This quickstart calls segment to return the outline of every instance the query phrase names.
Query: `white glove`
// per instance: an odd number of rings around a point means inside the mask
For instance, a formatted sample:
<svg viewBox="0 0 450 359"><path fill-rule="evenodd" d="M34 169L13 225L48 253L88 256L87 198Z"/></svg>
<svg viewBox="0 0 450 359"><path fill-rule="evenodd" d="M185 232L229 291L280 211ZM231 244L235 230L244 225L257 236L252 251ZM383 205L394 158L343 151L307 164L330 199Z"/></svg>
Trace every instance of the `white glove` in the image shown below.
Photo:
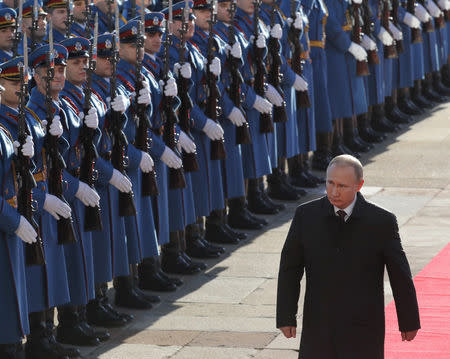
<svg viewBox="0 0 450 359"><path fill-rule="evenodd" d="M59 115L55 115L53 119L49 129L48 130L51 135L59 138L63 133L63 128L60 119ZM48 124L46 120L41 121L44 128L46 132L47 129L47 126Z"/></svg>
<svg viewBox="0 0 450 359"><path fill-rule="evenodd" d="M21 151L23 156L30 158L34 157L34 143L32 138L29 134L26 138L25 142L22 147ZM17 150L20 146L20 144L17 140L13 142L14 148L14 152L17 156Z"/></svg>
<svg viewBox="0 0 450 359"><path fill-rule="evenodd" d="M257 48L265 48L266 46L266 40L263 34L261 33L260 33L257 38L256 43Z"/></svg>
<svg viewBox="0 0 450 359"><path fill-rule="evenodd" d="M91 107L88 112L88 113L84 118L84 123L88 128L95 129L98 127L98 119L97 110L93 107Z"/></svg>
<svg viewBox="0 0 450 359"><path fill-rule="evenodd" d="M90 186L85 183L81 181L79 181L79 186L78 190L75 195L75 197L79 199L85 206L89 206L94 207L99 206L99 202L100 198L96 191L91 188Z"/></svg>
<svg viewBox="0 0 450 359"><path fill-rule="evenodd" d="M227 56L231 51L231 56L232 56L237 59L240 59L242 56L242 50L240 44L237 42L235 42L231 48L228 44L226 47Z"/></svg>
<svg viewBox="0 0 450 359"><path fill-rule="evenodd" d="M442 11L439 8L432 0L429 0L425 2L427 10L432 16L436 18L441 16L442 15Z"/></svg>
<svg viewBox="0 0 450 359"><path fill-rule="evenodd" d="M416 2L415 13L414 15L423 23L426 23L431 20L431 16L430 15L422 5Z"/></svg>
<svg viewBox="0 0 450 359"><path fill-rule="evenodd" d="M53 195L47 193L45 196L45 199L44 203L43 208L49 213L58 221L61 217L65 218L69 218L71 215L71 209L69 205L62 201L57 197Z"/></svg>
<svg viewBox="0 0 450 359"><path fill-rule="evenodd" d="M208 118L205 125L202 130L211 140L219 140L223 138L224 131L220 125L214 121Z"/></svg>
<svg viewBox="0 0 450 359"><path fill-rule="evenodd" d="M164 151L161 157L161 159L169 168L173 168L176 169L181 168L182 164L182 160L168 147L166 146Z"/></svg>
<svg viewBox="0 0 450 359"><path fill-rule="evenodd" d="M387 30L382 27L380 27L380 31L377 36L380 41L386 46L390 46L392 45L394 40L393 39L391 35L389 34Z"/></svg>
<svg viewBox="0 0 450 359"><path fill-rule="evenodd" d="M177 96L177 85L175 79L172 77L170 77L167 82L167 84L162 80L159 81L160 86L163 90L166 97L173 97Z"/></svg>
<svg viewBox="0 0 450 359"><path fill-rule="evenodd" d="M187 153L195 153L196 151L196 147L195 142L190 139L184 131L180 131L179 142L181 146L182 149Z"/></svg>
<svg viewBox="0 0 450 359"><path fill-rule="evenodd" d="M450 10L450 1L448 0L438 0L438 4L441 9L444 10Z"/></svg>
<svg viewBox="0 0 450 359"><path fill-rule="evenodd" d="M150 105L151 101L151 97L150 90L147 83L146 87L144 84L144 87L139 91L139 95L137 99L138 104L149 105ZM146 82L143 83L146 84Z"/></svg>
<svg viewBox="0 0 450 359"><path fill-rule="evenodd" d="M188 64L187 62L182 65L178 64L180 63L175 63L174 66L174 73L178 76L179 72L184 79L190 79L192 75L191 67L189 63Z"/></svg>
<svg viewBox="0 0 450 359"><path fill-rule="evenodd" d="M301 92L309 90L308 89L308 84L301 76L297 75L295 81L293 85L296 91L301 91Z"/></svg>
<svg viewBox="0 0 450 359"><path fill-rule="evenodd" d="M374 41L368 36L364 34L361 40L361 46L366 50L376 50L377 48L375 41Z"/></svg>
<svg viewBox="0 0 450 359"><path fill-rule="evenodd" d="M216 57L215 56L212 60L210 65L209 66L209 70L213 75L217 77L220 76L221 70L221 65L220 60Z"/></svg>
<svg viewBox="0 0 450 359"><path fill-rule="evenodd" d="M267 83L267 88L265 92L265 95L270 102L274 105L277 106L281 106L283 103L283 99L279 93L272 85L268 84Z"/></svg>
<svg viewBox="0 0 450 359"><path fill-rule="evenodd" d="M25 217L21 216L20 219L19 225L15 232L15 233L23 242L31 244L31 243L35 243L37 240L37 234L32 225L27 221Z"/></svg>
<svg viewBox="0 0 450 359"><path fill-rule="evenodd" d="M130 180L120 172L118 170L114 169L113 168L113 173L109 183L121 192L126 193L127 193L131 192L132 188L132 184Z"/></svg>
<svg viewBox="0 0 450 359"><path fill-rule="evenodd" d="M122 94L118 94L111 103L111 106L114 111L119 112L122 114L127 110L130 105L130 101L128 97Z"/></svg>
<svg viewBox="0 0 450 359"><path fill-rule="evenodd" d="M362 0L352 0L352 3L359 4L363 3L362 2Z"/></svg>
<svg viewBox="0 0 450 359"><path fill-rule="evenodd" d="M391 32L394 39L394 40L398 41L403 39L403 35L401 31L391 22L389 22L389 29Z"/></svg>
<svg viewBox="0 0 450 359"><path fill-rule="evenodd" d="M230 113L228 117L228 118L235 126L239 127L243 125L246 121L244 116L240 110L236 107L234 107Z"/></svg>
<svg viewBox="0 0 450 359"><path fill-rule="evenodd" d="M413 28L420 28L420 22L418 18L417 18L413 15L409 13L406 13L404 18L403 21L408 27Z"/></svg>
<svg viewBox="0 0 450 359"><path fill-rule="evenodd" d="M295 15L295 19L293 23L293 24L294 28L298 30L302 30L303 28L303 20L302 15L300 12L296 12ZM292 19L290 17L288 20L289 24L291 24L292 23Z"/></svg>
<svg viewBox="0 0 450 359"><path fill-rule="evenodd" d="M147 173L151 171L152 171L154 164L153 160L149 154L145 152L141 151L142 153L142 155L139 167L143 173Z"/></svg>
<svg viewBox="0 0 450 359"><path fill-rule="evenodd" d="M367 59L367 53L362 46L359 45L353 42L352 42L348 50L355 58L358 61L363 61Z"/></svg>
<svg viewBox="0 0 450 359"><path fill-rule="evenodd" d="M262 97L258 95L256 95L255 101L253 105L253 108L257 110L259 112L264 114L268 114L272 112L273 105L267 100Z"/></svg>
<svg viewBox="0 0 450 359"><path fill-rule="evenodd" d="M276 24L270 29L270 33L271 37L275 38L276 39L281 39L283 32L282 28L280 24Z"/></svg>

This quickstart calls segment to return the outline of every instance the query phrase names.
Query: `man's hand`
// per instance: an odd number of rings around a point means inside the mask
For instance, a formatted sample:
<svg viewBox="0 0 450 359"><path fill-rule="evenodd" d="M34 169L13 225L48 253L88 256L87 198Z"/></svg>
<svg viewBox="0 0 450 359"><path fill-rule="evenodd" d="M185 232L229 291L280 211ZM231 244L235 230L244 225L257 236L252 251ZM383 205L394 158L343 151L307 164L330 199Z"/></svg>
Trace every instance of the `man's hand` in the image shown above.
<svg viewBox="0 0 450 359"><path fill-rule="evenodd" d="M402 341L412 341L415 337L417 334L418 330L413 330L415 331L401 332Z"/></svg>
<svg viewBox="0 0 450 359"><path fill-rule="evenodd" d="M287 326L285 327L281 327L279 328L286 338L296 338L296 327L292 326ZM403 333L402 334L403 336Z"/></svg>

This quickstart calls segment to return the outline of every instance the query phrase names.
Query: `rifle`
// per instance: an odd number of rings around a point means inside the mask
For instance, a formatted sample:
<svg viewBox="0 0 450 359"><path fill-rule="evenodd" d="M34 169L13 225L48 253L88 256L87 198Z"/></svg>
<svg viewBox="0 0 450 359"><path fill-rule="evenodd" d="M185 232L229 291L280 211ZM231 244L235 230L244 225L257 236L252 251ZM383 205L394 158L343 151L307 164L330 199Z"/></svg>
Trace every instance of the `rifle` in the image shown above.
<svg viewBox="0 0 450 359"><path fill-rule="evenodd" d="M353 22L352 27L351 40L355 43L359 45L361 44L361 27L362 19L360 9L360 4L355 4L357 3L352 2L351 6L352 12L352 20ZM357 76L367 76L370 74L367 59L361 61L356 60L356 72Z"/></svg>
<svg viewBox="0 0 450 359"><path fill-rule="evenodd" d="M361 9L362 11L363 23L362 32L376 43L376 40L373 38L374 24L372 21L372 16L373 14L370 7L369 3L367 1L363 1ZM376 65L380 63L377 50L367 50L368 58L368 63L372 65Z"/></svg>
<svg viewBox="0 0 450 359"><path fill-rule="evenodd" d="M73 5L72 0L66 0L67 19L65 20L66 30L66 38L69 38L71 34L71 26L74 21L73 10Z"/></svg>
<svg viewBox="0 0 450 359"><path fill-rule="evenodd" d="M392 34L389 29L389 22L391 19L391 15L392 5L391 0L382 0L382 8L381 25L393 38ZM395 39L393 44L388 46L384 45L384 57L390 59L399 57L398 56L395 41Z"/></svg>
<svg viewBox="0 0 450 359"><path fill-rule="evenodd" d="M400 29L398 18L399 0L392 0L392 11L393 25L399 29ZM402 39L400 40L396 40L396 45L397 53L400 54L404 52L404 48L403 41Z"/></svg>
<svg viewBox="0 0 450 359"><path fill-rule="evenodd" d="M265 94L266 69L264 61L264 48L258 48L256 43L259 35L260 37L259 22L259 14L260 0L253 0L254 7L253 24L253 35L254 39L253 44L253 54L255 70L254 81L254 89L256 94L264 98ZM272 113L260 113L260 133L272 133L274 130L272 119Z"/></svg>
<svg viewBox="0 0 450 359"><path fill-rule="evenodd" d="M411 31L411 43L421 43L422 41L422 30L419 28L412 28ZM416 0L407 0L407 10L410 14L414 15L415 13Z"/></svg>
<svg viewBox="0 0 450 359"><path fill-rule="evenodd" d="M23 0L19 0L19 12L15 26L14 42L13 49L13 57L19 56L18 55L18 51L20 42L22 38L22 30L23 10ZM25 50L28 51L28 49Z"/></svg>
<svg viewBox="0 0 450 359"><path fill-rule="evenodd" d="M174 151L177 156L181 157L177 147L177 144L175 138L175 127L178 122L178 118L174 109L174 96L166 96L163 91L162 101L161 102L163 106L162 116L164 125L164 141L171 150ZM164 41L164 63L163 72L161 77L166 85L169 78L169 64L170 60L169 55L169 51L171 43L171 37L172 11L172 0L169 0L169 19L165 23L165 33L166 35ZM183 168L176 169L174 168L169 168L169 189L183 188L186 187L186 182Z"/></svg>
<svg viewBox="0 0 450 359"><path fill-rule="evenodd" d="M434 28L433 23L431 18L428 22L424 23L423 22L422 28L423 32L433 32L434 30ZM416 0L424 7L425 7L425 0Z"/></svg>
<svg viewBox="0 0 450 359"><path fill-rule="evenodd" d="M111 135L112 145L112 152L111 159L113 167L121 173L122 175L127 176L125 169L125 148L128 144L127 138L123 131L125 116L111 108L110 107L109 126L112 136ZM115 8L115 30L113 34L112 51L113 55L109 58L112 66L112 73L110 79L110 90L111 102L113 102L117 95L117 77L116 79L117 64L119 60L119 50L118 46L119 42L119 24L118 7L116 3ZM118 191L119 215L120 217L136 215L137 212L134 200L134 196L132 191L127 193Z"/></svg>
<svg viewBox="0 0 450 359"><path fill-rule="evenodd" d="M134 19L136 16L136 0L130 0L131 6L131 11L130 13L131 17L129 18Z"/></svg>
<svg viewBox="0 0 450 359"><path fill-rule="evenodd" d="M96 160L98 157L97 149L94 143L94 138L95 130L84 125L81 132L81 141L84 153L80 169L80 180L84 182L94 189L95 188L94 184L97 171L94 168ZM94 37L89 49L89 64L87 70L87 79L86 84L83 89L84 93L84 100L83 107L84 119L87 115L91 107L92 81L92 75L95 70L96 64L98 29L98 15L96 13L94 33ZM85 214L84 231L101 231L103 227L101 217L99 206L92 207L87 205L85 208Z"/></svg>
<svg viewBox="0 0 450 359"><path fill-rule="evenodd" d="M139 104L137 100L139 93L144 87L144 81L142 73L142 61L141 57L144 47L144 39L145 35L143 29L145 21L144 16L144 7L141 7L141 15L137 35L136 51L135 82L135 91L134 116L134 120L137 125L135 141L136 148L148 154L149 144L148 131L150 127L150 123L147 112L147 106L143 104ZM147 173L142 172L142 196L150 196L159 194L155 172L153 170Z"/></svg>
<svg viewBox="0 0 450 359"><path fill-rule="evenodd" d="M36 47L36 31L38 30L39 12L38 4L38 0L34 0L32 13L32 20L30 30L31 34L31 42L30 51L33 52Z"/></svg>
<svg viewBox="0 0 450 359"><path fill-rule="evenodd" d="M66 167L65 162L58 149L58 137L52 135L47 131L44 145L48 156L48 178L49 193L57 197L62 201L66 202L63 195L63 171ZM49 26L49 43L50 49L46 56L47 60L47 71L45 79L46 85L45 101L47 128L50 128L53 121L53 100L51 92L51 82L54 77L53 31L52 23L50 19ZM58 245L67 244L77 242L73 226L72 217L66 218L61 217L57 222L57 229Z"/></svg>
<svg viewBox="0 0 450 359"><path fill-rule="evenodd" d="M245 112L242 108L241 85L244 81L241 73L239 69L239 60L232 56L230 50L227 61L231 77L230 85L228 90L228 94L235 107L238 108L245 116ZM228 9L230 16L230 23L228 27L228 45L232 48L237 41L236 38L235 27L233 23L237 6L236 0L232 0ZM245 122L242 126L236 127L236 145L243 144L248 144L252 143L248 122Z"/></svg>
<svg viewBox="0 0 450 359"><path fill-rule="evenodd" d="M434 20L435 22L435 27L439 29L447 27L446 26L446 22L445 18L444 13L445 10L441 10L441 15ZM439 7L437 4L435 5Z"/></svg>
<svg viewBox="0 0 450 359"><path fill-rule="evenodd" d="M112 6L117 7L117 4L114 3L114 0L107 0L108 12L108 32L112 33L115 28L115 24L116 20L114 17L114 23L113 20ZM115 10L114 13L115 13L115 17L118 16L118 11Z"/></svg>
<svg viewBox="0 0 450 359"><path fill-rule="evenodd" d="M301 33L301 29L295 29L294 23L296 15L297 3L295 0L291 0L291 18L293 19L293 23L290 25L288 33L288 38L292 48L292 53L291 66L293 70L297 75L302 76L304 60L302 60L302 54L304 50L303 46L300 40ZM308 91L296 91L296 100L297 108L307 108L311 107L311 104L309 96Z"/></svg>
<svg viewBox="0 0 450 359"><path fill-rule="evenodd" d="M284 100L284 92L281 87L281 82L283 75L280 71L280 68L282 63L281 54L280 56L281 46L279 40L271 36L270 36L268 41L269 55L269 60L270 68L268 74L268 83L272 85L278 92L283 99L283 102L281 106L273 106L273 122L287 122L288 120L286 109L286 103ZM272 29L275 24L276 9L274 3L271 4L270 26Z"/></svg>
<svg viewBox="0 0 450 359"><path fill-rule="evenodd" d="M213 26L217 20L217 0L211 0L211 4L210 19L208 20L209 26L209 32L207 50L207 69L206 73L207 95L207 100L205 113L207 117L218 123L217 119L220 108L218 104L218 100L221 95L217 85L217 78L209 69L215 56L214 51L215 44ZM226 159L226 150L224 144L224 137L218 140L211 140L211 159L215 160Z"/></svg>
<svg viewBox="0 0 450 359"><path fill-rule="evenodd" d="M42 240L39 235L39 228L33 217L33 206L32 189L37 186L34 178L31 172L31 163L30 159L22 154L22 147L25 143L29 133L25 117L25 102L27 82L26 80L27 74L27 50L25 47L24 58L24 64L19 64L20 84L20 91L16 92L19 98L18 119L18 141L20 145L17 152L17 176L19 187L17 195L18 203L18 211L33 227L38 235L37 242L25 245L25 257L27 266L40 265L45 263ZM26 46L26 40L23 45Z"/></svg>
<svg viewBox="0 0 450 359"><path fill-rule="evenodd" d="M181 102L178 113L181 128L192 141L194 140L190 132L191 123L190 112L193 106L192 100L189 94L190 83L190 79L186 79L180 74L177 79L178 93ZM189 9L188 5L190 1L185 0L185 5L181 28L178 30L180 34L179 61L180 66L184 65L186 61L186 40L185 35L188 30ZM193 172L199 170L199 166L196 153L189 153L183 152L183 166L185 172Z"/></svg>
<svg viewBox="0 0 450 359"><path fill-rule="evenodd" d="M86 38L90 39L92 34L91 33L91 22L93 13L92 8L93 5L92 0L86 0L84 1L85 5L85 9L84 13L86 21L85 31L86 33Z"/></svg>

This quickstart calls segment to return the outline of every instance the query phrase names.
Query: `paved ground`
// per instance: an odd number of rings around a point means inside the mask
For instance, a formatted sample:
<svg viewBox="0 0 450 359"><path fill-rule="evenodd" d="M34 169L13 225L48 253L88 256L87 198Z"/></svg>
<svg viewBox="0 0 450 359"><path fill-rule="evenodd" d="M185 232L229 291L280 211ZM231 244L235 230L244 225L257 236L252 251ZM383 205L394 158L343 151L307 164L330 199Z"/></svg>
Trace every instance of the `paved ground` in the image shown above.
<svg viewBox="0 0 450 359"><path fill-rule="evenodd" d="M209 359L272 358L297 359L298 340L285 340L275 328L275 305L276 279L280 253L296 203L292 203L282 214L271 218L271 224L267 231L252 233L252 238L237 247L230 247L226 256L216 261L208 261L209 269L201 275L185 279L185 285L175 293L162 295L162 303L150 311L134 311L136 318L128 327L113 331L111 340L98 348L82 350L85 358L140 358ZM363 193L373 201L395 212L398 217L405 249L409 258L413 274L417 274L449 241L450 219L450 104L438 107L429 117L418 118L411 126L392 136L362 158L365 169L365 185ZM391 301L390 286L386 285L386 301ZM323 193L323 188L311 194L309 198Z"/></svg>

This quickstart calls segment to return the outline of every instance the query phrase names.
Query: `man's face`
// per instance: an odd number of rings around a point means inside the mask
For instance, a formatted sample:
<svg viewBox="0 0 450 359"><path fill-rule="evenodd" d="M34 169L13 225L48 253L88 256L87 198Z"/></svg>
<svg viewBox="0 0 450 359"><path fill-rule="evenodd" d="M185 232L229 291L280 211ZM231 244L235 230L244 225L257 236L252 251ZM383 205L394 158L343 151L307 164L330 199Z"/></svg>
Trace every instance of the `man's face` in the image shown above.
<svg viewBox="0 0 450 359"><path fill-rule="evenodd" d="M199 28L206 31L209 29L209 25L208 21L210 18L210 10L208 9L196 9L194 10L193 10L195 17L196 15L195 23Z"/></svg>
<svg viewBox="0 0 450 359"><path fill-rule="evenodd" d="M35 33L36 40L40 42L45 36L46 35L47 25L47 19L46 15L39 15L38 18L38 27ZM32 18L30 17L24 17L23 20L23 26L22 26L28 37L29 38L31 38L31 34Z"/></svg>
<svg viewBox="0 0 450 359"><path fill-rule="evenodd" d="M231 22L231 18L230 14L228 10L230 7L230 2L228 1L224 2L219 2L218 5L218 9L217 16L218 20L226 23L230 23Z"/></svg>
<svg viewBox="0 0 450 359"><path fill-rule="evenodd" d="M158 32L148 33L147 31L146 35L145 44L145 49L147 53L153 54L157 53L160 51L162 40L162 33Z"/></svg>
<svg viewBox="0 0 450 359"><path fill-rule="evenodd" d="M3 79L1 83L1 84L5 89L3 93L2 91L1 98L1 102L11 107L17 107L19 104L19 98L16 93L20 91L20 82L18 81L12 81L4 79Z"/></svg>
<svg viewBox="0 0 450 359"><path fill-rule="evenodd" d="M188 29L186 34L185 35L185 39L188 40L192 38L195 32L195 25L194 20L189 20L188 23ZM181 29L182 25L182 21L180 20L174 20L172 24L172 33L179 38L180 38L180 32L177 30Z"/></svg>
<svg viewBox="0 0 450 359"><path fill-rule="evenodd" d="M126 61L132 64L136 63L137 54L136 47L136 43L121 43L120 45L120 49L119 53L121 58ZM144 51L140 51L139 54L139 58L142 62Z"/></svg>
<svg viewBox="0 0 450 359"><path fill-rule="evenodd" d="M85 14L85 4L84 0L77 0L73 1L73 17L75 21L80 22L85 22L86 19Z"/></svg>
<svg viewBox="0 0 450 359"><path fill-rule="evenodd" d="M79 58L69 59L67 61L66 77L69 82L75 85L80 86L86 81L86 70L88 62L88 57L77 57Z"/></svg>
<svg viewBox="0 0 450 359"><path fill-rule="evenodd" d="M15 34L14 27L10 26L0 30L0 49L8 51L11 51L13 47L14 43L14 32Z"/></svg>
<svg viewBox="0 0 450 359"><path fill-rule="evenodd" d="M365 180L358 181L353 167L333 164L327 171L326 186L327 195L331 204L341 209L344 209L350 205L354 199L357 193L361 188Z"/></svg>
<svg viewBox="0 0 450 359"><path fill-rule="evenodd" d="M96 62L95 72L98 76L103 77L109 78L112 74L112 65L109 59L110 58L102 57L97 57L97 64Z"/></svg>
<svg viewBox="0 0 450 359"><path fill-rule="evenodd" d="M253 0L237 0L237 6L246 13L250 15L252 15L254 11L254 9Z"/></svg>
<svg viewBox="0 0 450 359"><path fill-rule="evenodd" d="M47 15L51 17L53 24L53 28L59 31L60 32L64 33L66 30L67 13L67 9L65 8L55 8L49 15Z"/></svg>
<svg viewBox="0 0 450 359"><path fill-rule="evenodd" d="M59 92L64 88L65 82L66 66L62 65L54 65L54 79L51 81L50 86L51 91L54 98L58 96ZM41 66L37 69L36 69L34 77L39 91L44 95L46 91L46 83L45 79L47 72L47 67Z"/></svg>

